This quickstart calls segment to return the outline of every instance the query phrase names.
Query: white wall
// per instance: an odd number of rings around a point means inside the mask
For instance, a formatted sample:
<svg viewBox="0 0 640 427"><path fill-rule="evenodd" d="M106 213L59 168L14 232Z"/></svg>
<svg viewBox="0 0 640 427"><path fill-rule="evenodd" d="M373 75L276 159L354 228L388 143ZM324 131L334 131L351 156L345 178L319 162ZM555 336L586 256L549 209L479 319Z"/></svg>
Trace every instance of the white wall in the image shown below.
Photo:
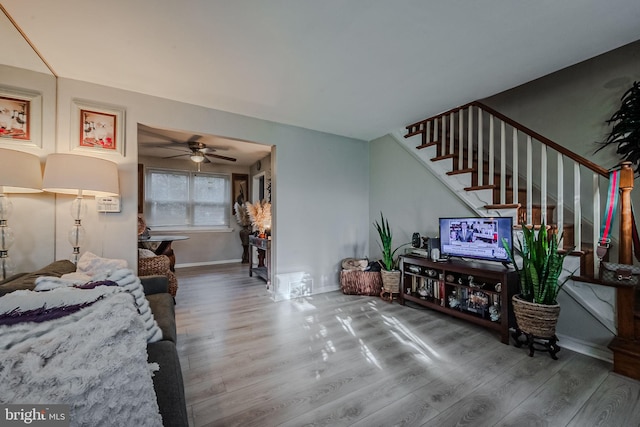
<svg viewBox="0 0 640 427"><path fill-rule="evenodd" d="M381 259L381 251L375 242L379 241L378 235L372 224L379 219L381 211L388 221L394 235L393 240L394 247L411 241L412 234L417 231L421 236L438 237L438 217L476 215L467 205L463 203L427 169L390 136L385 136L370 142L370 191L369 204L370 208L369 227L370 250L369 255L371 260Z"/></svg>
<svg viewBox="0 0 640 427"><path fill-rule="evenodd" d="M13 212L8 221L9 227L13 230L16 240L8 252L16 267L16 272L30 271L44 266L54 260L53 244L54 238L54 195L50 193L40 193L36 194L10 194L9 197L13 205ZM40 93L41 105L40 111L32 111L32 119L41 121L40 131L38 135L33 135L35 144L7 139L0 139L0 147L27 152L39 157L43 166L48 154L55 151L55 116L56 82L53 75L0 65L0 91L14 90Z"/></svg>
<svg viewBox="0 0 640 427"><path fill-rule="evenodd" d="M58 115L57 152L68 152L71 135L70 116L73 97L97 102L123 106L126 110L126 149L124 157L108 156L119 164L122 212L118 214L110 214L100 226L96 218L88 218L84 223L90 235L105 237L102 241L94 237L86 248L109 257L125 258L134 266L136 261L137 173L137 124L187 130L196 133L206 133L276 146L273 164L274 241L273 245L274 271L282 275L282 281L286 286L292 274L302 274L313 280L314 292L338 289L338 268L341 258L368 251L368 146L366 142L308 130L107 87L68 79L58 79ZM65 214L72 198L58 198L56 229L66 232L70 224ZM65 239L58 238L56 242L56 256L66 256L69 246Z"/></svg>

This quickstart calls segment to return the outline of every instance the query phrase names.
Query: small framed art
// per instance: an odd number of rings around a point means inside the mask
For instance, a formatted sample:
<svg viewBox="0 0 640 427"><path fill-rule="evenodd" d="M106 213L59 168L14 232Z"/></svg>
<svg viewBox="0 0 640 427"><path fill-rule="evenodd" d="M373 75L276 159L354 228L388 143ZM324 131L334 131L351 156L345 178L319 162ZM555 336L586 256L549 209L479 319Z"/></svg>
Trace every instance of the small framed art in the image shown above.
<svg viewBox="0 0 640 427"><path fill-rule="evenodd" d="M72 149L97 151L124 155L124 120L125 110L121 107L103 105L87 101L77 100L73 100L72 117Z"/></svg>
<svg viewBox="0 0 640 427"><path fill-rule="evenodd" d="M24 90L4 87L0 86L0 142L9 142L22 145L35 145L41 147L42 95L36 92L31 92Z"/></svg>

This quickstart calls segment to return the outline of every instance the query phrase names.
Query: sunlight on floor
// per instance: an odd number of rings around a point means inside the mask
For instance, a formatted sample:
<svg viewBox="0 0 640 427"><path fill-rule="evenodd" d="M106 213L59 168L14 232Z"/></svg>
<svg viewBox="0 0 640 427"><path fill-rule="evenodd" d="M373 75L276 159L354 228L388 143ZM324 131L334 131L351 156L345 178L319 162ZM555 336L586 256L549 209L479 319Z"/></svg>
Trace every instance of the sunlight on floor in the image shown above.
<svg viewBox="0 0 640 427"><path fill-rule="evenodd" d="M428 363L433 363L434 359L443 359L434 348L430 346L412 332L394 317L382 315L386 325L387 325L391 328L390 333L396 337L400 343L414 348L420 354L416 357Z"/></svg>

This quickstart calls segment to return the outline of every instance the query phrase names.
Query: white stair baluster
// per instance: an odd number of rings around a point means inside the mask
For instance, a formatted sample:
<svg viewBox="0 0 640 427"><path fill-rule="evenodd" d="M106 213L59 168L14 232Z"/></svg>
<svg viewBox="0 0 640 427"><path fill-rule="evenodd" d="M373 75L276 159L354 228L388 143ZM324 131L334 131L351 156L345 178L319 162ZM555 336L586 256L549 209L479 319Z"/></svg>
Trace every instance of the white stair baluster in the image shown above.
<svg viewBox="0 0 640 427"><path fill-rule="evenodd" d="M500 137L500 204L506 204L506 140L506 123L501 120Z"/></svg>
<svg viewBox="0 0 640 427"><path fill-rule="evenodd" d="M489 143L488 162L489 160L488 169L488 184L493 186L494 182L494 169L495 153L494 144L495 146L494 140L495 136L494 127L494 117L490 113L489 118Z"/></svg>
<svg viewBox="0 0 640 427"><path fill-rule="evenodd" d="M468 155L467 168L472 170L473 166L473 107L469 105L468 112L468 126L467 124L468 130Z"/></svg>
<svg viewBox="0 0 640 427"><path fill-rule="evenodd" d="M532 202L533 204L532 195L533 175L532 144L532 140L531 136L527 136L527 171L526 194L527 201L526 216L526 224L533 224L532 211Z"/></svg>
<svg viewBox="0 0 640 427"><path fill-rule="evenodd" d="M478 108L478 154L477 152L478 160L478 172L477 170L478 178L478 185L480 186L484 185L484 181L483 174L484 164L483 159L484 161L483 148L483 112L481 108Z"/></svg>
<svg viewBox="0 0 640 427"><path fill-rule="evenodd" d="M582 229L581 218L582 214L581 209L581 195L580 188L581 182L580 167L579 163L573 161L574 169L574 245L577 251L581 249L581 235Z"/></svg>
<svg viewBox="0 0 640 427"><path fill-rule="evenodd" d="M541 170L540 179L540 195L541 223L544 223L546 225L550 225L551 219L547 217L547 198L548 194L547 191L548 179L547 156L547 146L543 144L540 144L541 154L541 161L540 166Z"/></svg>
<svg viewBox="0 0 640 427"><path fill-rule="evenodd" d="M518 156L518 131L514 126L512 136L512 152L513 156L512 165L512 203L515 204L519 203L519 196L518 192L519 184L518 177L519 179Z"/></svg>

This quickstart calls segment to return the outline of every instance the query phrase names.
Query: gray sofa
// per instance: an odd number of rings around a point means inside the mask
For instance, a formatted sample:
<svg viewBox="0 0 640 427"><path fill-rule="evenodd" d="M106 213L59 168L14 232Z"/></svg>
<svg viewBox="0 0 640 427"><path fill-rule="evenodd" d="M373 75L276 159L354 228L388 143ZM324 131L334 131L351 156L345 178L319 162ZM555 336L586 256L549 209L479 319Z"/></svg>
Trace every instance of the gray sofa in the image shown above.
<svg viewBox="0 0 640 427"><path fill-rule="evenodd" d="M148 276L141 279L145 294L155 319L163 334L163 340L147 344L148 361L158 363L161 369L154 374L153 381L160 413L165 427L177 427L188 426L188 420L182 375L176 345L177 334L176 328L174 302L173 298L168 292L168 280L166 276ZM34 272L17 274L0 282L0 297L16 290L34 288L36 278L40 276L53 276L58 277L75 271L75 265L66 259L52 263Z"/></svg>

